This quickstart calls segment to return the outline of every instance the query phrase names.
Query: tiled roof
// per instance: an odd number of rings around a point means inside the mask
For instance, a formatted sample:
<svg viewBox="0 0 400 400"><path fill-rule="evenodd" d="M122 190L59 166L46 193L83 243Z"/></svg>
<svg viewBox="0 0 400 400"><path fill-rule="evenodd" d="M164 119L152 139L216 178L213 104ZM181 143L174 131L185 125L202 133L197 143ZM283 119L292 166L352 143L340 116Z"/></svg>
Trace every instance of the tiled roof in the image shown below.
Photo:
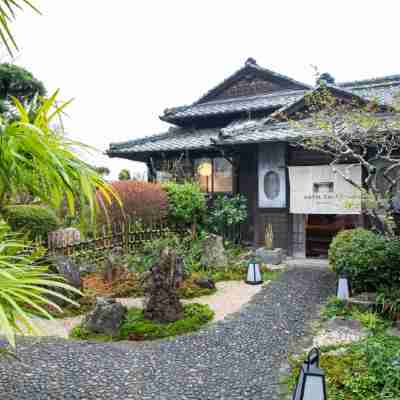
<svg viewBox="0 0 400 400"><path fill-rule="evenodd" d="M181 128L171 128L170 130L164 133L143 138L120 143L111 143L108 153L109 155L118 156L131 153L143 153L162 152L184 150L203 149L211 146L211 139L217 139L220 130L219 128L211 129L199 129L197 130Z"/></svg>
<svg viewBox="0 0 400 400"><path fill-rule="evenodd" d="M240 126L240 130L233 126L224 129L223 135L219 137L219 144L223 144L227 145L247 143L257 143L275 141L289 141L303 135L307 132L309 133L309 130L305 130L294 126L294 125L287 122L279 122L267 125L260 123L243 122Z"/></svg>
<svg viewBox="0 0 400 400"><path fill-rule="evenodd" d="M247 112L280 107L300 96L306 90L312 89L312 86L303 83L295 80L289 77L259 66L254 59L249 58L243 67L209 91L193 104L185 106L166 109L160 118L165 121L175 123L178 121L186 120L198 117L209 117L215 115L242 112ZM266 80L274 79L284 83L288 89L263 95L259 95L248 97L238 97L227 100L215 100L216 96L228 87L249 73L256 74Z"/></svg>
<svg viewBox="0 0 400 400"><path fill-rule="evenodd" d="M302 90L292 90L290 91L285 91L275 92L270 94L247 97L242 97L196 104L190 106L175 108L173 112L173 116L174 120L185 119L195 117L207 117L215 115L228 114L240 112L248 112L260 110L274 109L290 103L302 97L306 91ZM162 119L167 119L163 117Z"/></svg>
<svg viewBox="0 0 400 400"><path fill-rule="evenodd" d="M220 93L225 87L229 85L236 80L242 75L249 71L254 71L261 74L267 78L271 77L296 85L300 89L308 90L312 88L312 86L298 81L291 78L287 76L268 69L262 67L257 64L256 60L250 57L246 60L245 65L219 84L198 99L194 104L198 104L212 100L216 94Z"/></svg>
<svg viewBox="0 0 400 400"><path fill-rule="evenodd" d="M358 95L371 100L376 100L381 103L388 104L394 103L395 97L400 95L400 75L392 75L390 76L384 77L367 80L350 82L346 82L337 84L337 86L341 87Z"/></svg>
<svg viewBox="0 0 400 400"><path fill-rule="evenodd" d="M129 154L137 159L143 158L146 154L159 152L176 151L211 148L215 143L229 145L247 143L254 143L270 141L286 141L305 133L284 122L276 122L267 117L262 119L254 120L236 120L225 128L203 129L172 128L167 132L161 134L122 143L111 144L108 153L111 156L123 157ZM294 108L301 100L306 92L305 90L278 92L267 95L239 98L221 101L212 101L183 108L174 112L186 114L193 113L202 113L202 115L211 115L235 112L241 110L271 109L276 108L277 112ZM340 83L332 87L339 93L348 94L352 93L365 99L378 99L381 103L390 104L400 93L400 74L387 77L353 82Z"/></svg>

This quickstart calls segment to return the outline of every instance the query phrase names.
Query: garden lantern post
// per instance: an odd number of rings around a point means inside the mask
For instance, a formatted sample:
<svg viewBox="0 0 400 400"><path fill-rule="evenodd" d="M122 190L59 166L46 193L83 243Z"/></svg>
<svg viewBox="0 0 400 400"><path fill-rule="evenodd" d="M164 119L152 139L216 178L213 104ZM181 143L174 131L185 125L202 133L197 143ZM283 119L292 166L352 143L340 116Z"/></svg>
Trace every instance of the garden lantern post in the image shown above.
<svg viewBox="0 0 400 400"><path fill-rule="evenodd" d="M292 400L327 400L325 376L324 371L319 366L319 349L314 348L309 353L306 361L302 365L297 383Z"/></svg>
<svg viewBox="0 0 400 400"><path fill-rule="evenodd" d="M254 258L249 262L247 274L246 283L254 285L262 284L263 282L261 273L260 269L260 265Z"/></svg>
<svg viewBox="0 0 400 400"><path fill-rule="evenodd" d="M341 300L345 300L349 299L350 295L350 292L348 278L345 276L343 275L339 277L337 288L337 298Z"/></svg>

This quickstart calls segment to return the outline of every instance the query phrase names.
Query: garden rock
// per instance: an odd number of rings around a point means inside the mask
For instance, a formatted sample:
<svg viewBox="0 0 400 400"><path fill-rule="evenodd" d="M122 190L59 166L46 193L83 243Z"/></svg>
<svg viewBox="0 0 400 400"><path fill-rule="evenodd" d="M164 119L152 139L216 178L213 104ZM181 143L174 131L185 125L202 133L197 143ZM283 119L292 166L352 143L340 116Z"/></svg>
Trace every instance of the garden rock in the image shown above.
<svg viewBox="0 0 400 400"><path fill-rule="evenodd" d="M373 310L376 306L376 304L377 294L372 292L365 292L349 298L347 302L349 306L354 306L358 309L362 311L369 311Z"/></svg>
<svg viewBox="0 0 400 400"><path fill-rule="evenodd" d="M123 275L127 273L127 268L123 264L123 251L122 247L114 247L107 256L103 264L103 278L104 282L111 283L117 279L122 277Z"/></svg>
<svg viewBox="0 0 400 400"><path fill-rule="evenodd" d="M79 266L70 258L63 256L56 256L52 258L52 263L50 269L51 271L56 273L62 275L66 283L75 288L81 291L82 287L82 284ZM73 292L66 290L62 288L57 288L55 287L51 289L65 296L72 299L76 299L80 296ZM52 300L62 307L70 304L64 300L57 297L52 296Z"/></svg>
<svg viewBox="0 0 400 400"><path fill-rule="evenodd" d="M210 234L202 243L202 250L201 263L204 267L211 268L225 267L228 263L228 259L224 248L223 241L222 237L214 234Z"/></svg>
<svg viewBox="0 0 400 400"><path fill-rule="evenodd" d="M317 347L335 345L342 343L349 343L360 340L368 335L368 331L362 325L360 321L348 319L337 317L327 322L324 328L319 335L314 338L313 346Z"/></svg>
<svg viewBox="0 0 400 400"><path fill-rule="evenodd" d="M262 248L257 249L255 253L258 258L265 264L278 265L282 264L283 258L283 251L280 247L272 250L264 247L260 247Z"/></svg>
<svg viewBox="0 0 400 400"><path fill-rule="evenodd" d="M183 271L182 264L175 252L167 247L161 253L160 260L150 270L147 276L145 308L144 313L145 318L155 321L162 322L173 322L183 318L183 308L178 296L177 291L183 278Z"/></svg>
<svg viewBox="0 0 400 400"><path fill-rule="evenodd" d="M83 327L91 332L96 333L111 335L113 336L117 334L120 326L127 314L127 308L120 303L113 299L109 298L98 297L93 311L87 314L82 324Z"/></svg>
<svg viewBox="0 0 400 400"><path fill-rule="evenodd" d="M97 272L97 266L96 264L86 263L84 264L79 265L80 274L82 275L86 275L91 274Z"/></svg>
<svg viewBox="0 0 400 400"><path fill-rule="evenodd" d="M214 289L216 288L215 283L212 278L206 277L195 278L194 282L198 287L206 289Z"/></svg>

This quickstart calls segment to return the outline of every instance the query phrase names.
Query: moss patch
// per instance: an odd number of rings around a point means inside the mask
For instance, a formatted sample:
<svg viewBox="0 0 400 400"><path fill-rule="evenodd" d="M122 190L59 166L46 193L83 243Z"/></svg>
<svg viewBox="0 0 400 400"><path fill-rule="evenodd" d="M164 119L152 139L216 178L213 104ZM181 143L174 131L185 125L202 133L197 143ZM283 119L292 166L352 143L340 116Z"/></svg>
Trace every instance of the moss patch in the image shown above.
<svg viewBox="0 0 400 400"><path fill-rule="evenodd" d="M384 335L370 337L362 341L345 346L339 346L335 348L344 350L337 355L332 349L322 349L320 364L326 375L327 382L328 398L334 400L369 400L388 399L392 400L400 398L400 338ZM298 376L298 372L305 355L297 359L291 359L292 373L288 380L289 387L293 392Z"/></svg>
<svg viewBox="0 0 400 400"><path fill-rule="evenodd" d="M170 323L159 323L145 319L144 314L142 309L134 308L129 309L126 321L122 325L119 333L116 337L94 334L86 330L80 326L73 328L70 334L70 338L76 338L86 340L111 341L112 340L132 340L136 341L160 339L184 334L198 330L202 326L212 320L214 313L207 305L195 304L184 305L184 317L180 320Z"/></svg>

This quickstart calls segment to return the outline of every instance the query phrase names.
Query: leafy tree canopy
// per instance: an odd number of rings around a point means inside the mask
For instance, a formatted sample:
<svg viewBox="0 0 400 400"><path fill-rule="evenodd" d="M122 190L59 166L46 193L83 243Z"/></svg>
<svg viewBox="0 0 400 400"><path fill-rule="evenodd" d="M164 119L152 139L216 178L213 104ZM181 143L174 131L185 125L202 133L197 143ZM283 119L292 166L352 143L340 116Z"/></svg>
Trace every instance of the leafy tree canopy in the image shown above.
<svg viewBox="0 0 400 400"><path fill-rule="evenodd" d="M122 169L119 174L118 179L121 180L131 180L131 175L129 171L130 170L124 169Z"/></svg>
<svg viewBox="0 0 400 400"><path fill-rule="evenodd" d="M94 166L93 168L99 175L105 177L103 176L108 176L110 173L111 172L109 168L104 166Z"/></svg>
<svg viewBox="0 0 400 400"><path fill-rule="evenodd" d="M22 102L31 101L35 95L43 96L47 93L43 83L34 77L32 73L23 68L13 64L7 63L2 63L0 66L0 100L6 101L10 101L12 97L16 97Z"/></svg>

